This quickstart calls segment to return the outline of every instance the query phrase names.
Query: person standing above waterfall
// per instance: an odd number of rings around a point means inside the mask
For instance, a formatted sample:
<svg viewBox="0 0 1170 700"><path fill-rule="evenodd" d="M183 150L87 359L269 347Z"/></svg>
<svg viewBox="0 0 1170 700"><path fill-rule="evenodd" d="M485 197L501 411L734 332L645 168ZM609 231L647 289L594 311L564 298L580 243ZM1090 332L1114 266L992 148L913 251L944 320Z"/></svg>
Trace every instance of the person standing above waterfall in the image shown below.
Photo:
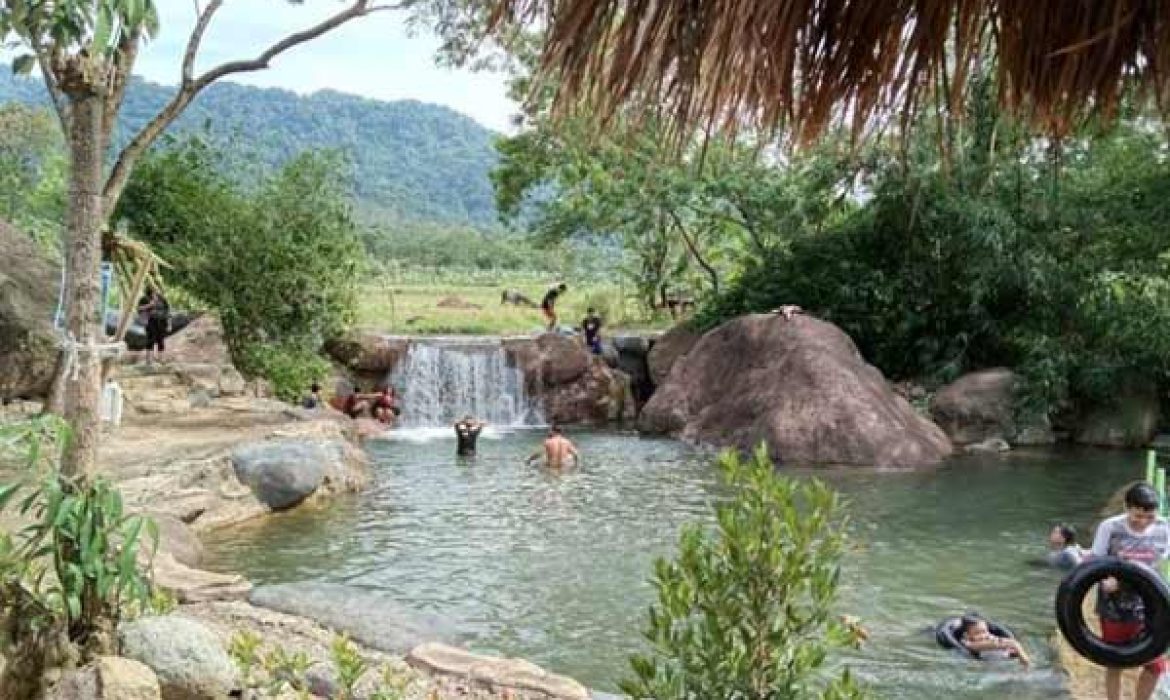
<svg viewBox="0 0 1170 700"><path fill-rule="evenodd" d="M529 465L543 455L545 458L546 466L552 469L560 469L564 467L570 455L573 459L573 468L580 465L580 456L573 443L563 436L561 429L554 424L549 431L547 439L543 442L542 447L527 458L525 464Z"/></svg>
<svg viewBox="0 0 1170 700"><path fill-rule="evenodd" d="M548 290L542 300L541 307L543 313L548 322L547 331L554 331L556 327L557 318L555 310L555 305L559 296L567 290L567 285L563 283L559 283Z"/></svg>
<svg viewBox="0 0 1170 700"><path fill-rule="evenodd" d="M588 307L586 316L582 322L581 328L584 335L586 345L594 355L602 355L602 347L600 335L600 329L602 325L602 321L593 307Z"/></svg>
<svg viewBox="0 0 1170 700"><path fill-rule="evenodd" d="M476 450L476 441L482 429L486 426L485 422L476 420L472 415L468 414L454 424L454 429L457 441L457 456L475 456Z"/></svg>

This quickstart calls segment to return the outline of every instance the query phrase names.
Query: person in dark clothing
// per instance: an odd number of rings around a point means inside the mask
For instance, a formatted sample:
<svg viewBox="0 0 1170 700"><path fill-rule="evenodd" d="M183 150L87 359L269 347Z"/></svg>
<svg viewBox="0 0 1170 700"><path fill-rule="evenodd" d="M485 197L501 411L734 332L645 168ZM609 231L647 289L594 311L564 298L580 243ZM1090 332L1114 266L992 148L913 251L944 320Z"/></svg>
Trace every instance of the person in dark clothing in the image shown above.
<svg viewBox="0 0 1170 700"><path fill-rule="evenodd" d="M541 304L542 311L548 323L548 330L553 331L556 327L557 317L555 311L555 305L559 296L567 290L566 284L561 283L553 287L550 287L543 298Z"/></svg>
<svg viewBox="0 0 1170 700"><path fill-rule="evenodd" d="M476 442L479 435L487 423L475 420L474 417L468 414L454 424L454 428L457 440L457 456L473 456L476 451Z"/></svg>
<svg viewBox="0 0 1170 700"><path fill-rule="evenodd" d="M306 395L302 401L302 407L306 409L315 409L320 407L324 404L321 395L321 387L317 382L313 382L311 385L309 394Z"/></svg>
<svg viewBox="0 0 1170 700"><path fill-rule="evenodd" d="M161 293L156 289L152 288L140 301L137 309L140 317L145 317L145 327L148 344L147 351L147 358L148 362L159 359L165 350L165 339L169 329L169 322L170 316L169 305Z"/></svg>
<svg viewBox="0 0 1170 700"><path fill-rule="evenodd" d="M602 345L600 335L600 329L602 325L602 320L596 313L594 307L587 308L587 314L583 321L581 326L584 336L586 344L594 355L602 355Z"/></svg>

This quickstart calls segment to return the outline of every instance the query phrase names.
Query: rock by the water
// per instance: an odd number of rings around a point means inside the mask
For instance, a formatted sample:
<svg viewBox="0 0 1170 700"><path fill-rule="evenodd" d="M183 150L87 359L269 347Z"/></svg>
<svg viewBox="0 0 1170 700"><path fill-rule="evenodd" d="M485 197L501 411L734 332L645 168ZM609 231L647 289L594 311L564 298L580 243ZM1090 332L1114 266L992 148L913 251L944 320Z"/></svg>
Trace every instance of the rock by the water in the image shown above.
<svg viewBox="0 0 1170 700"><path fill-rule="evenodd" d="M146 515L153 520L157 526L159 538L158 547L160 552L169 552L177 562L190 567L198 567L202 561L204 550L201 540L187 524L170 514L158 512L151 512Z"/></svg>
<svg viewBox="0 0 1170 700"><path fill-rule="evenodd" d="M349 370L369 378L380 378L391 372L406 355L408 348L408 339L369 333L362 333L326 341L324 348L327 354Z"/></svg>
<svg viewBox="0 0 1170 700"><path fill-rule="evenodd" d="M453 634L452 626L437 617L405 608L391 597L368 589L337 584L305 582L300 583L259 586L252 591L249 600L253 605L310 619L337 631L346 633L361 644L389 653L401 654L422 643L450 638Z"/></svg>
<svg viewBox="0 0 1170 700"><path fill-rule="evenodd" d="M1160 416L1160 404L1154 381L1142 383L1136 382L1120 389L1111 403L1095 407L1080 419L1074 432L1074 441L1081 444L1108 447L1142 447L1147 445L1155 438Z"/></svg>
<svg viewBox="0 0 1170 700"><path fill-rule="evenodd" d="M751 450L763 440L774 459L790 463L912 467L935 464L951 454L951 444L940 428L916 413L907 401L893 392L880 372L863 360L851 339L836 326L804 314L786 321L781 315L759 314L736 318L705 334L674 367L643 410L638 425L644 432L674 434L691 441Z"/></svg>
<svg viewBox="0 0 1170 700"><path fill-rule="evenodd" d="M42 398L48 395L56 366L58 354L55 335L52 324L57 302L60 282L60 266L43 252L32 239L0 219L0 245L4 261L0 266L0 399Z"/></svg>
<svg viewBox="0 0 1170 700"><path fill-rule="evenodd" d="M957 446L975 443L991 438L1011 439L1015 436L1016 430L1013 418L1013 395L1017 382L1016 374L1005 368L993 368L966 374L939 390L930 401L930 416Z"/></svg>
<svg viewBox="0 0 1170 700"><path fill-rule="evenodd" d="M999 437L989 437L978 442L968 444L964 447L964 451L969 454L997 454L1010 451L1011 448L1007 441Z"/></svg>
<svg viewBox="0 0 1170 700"><path fill-rule="evenodd" d="M655 386L661 386L668 376L675 363L689 352L703 335L684 325L676 325L656 340L651 348L647 357L648 366L651 380Z"/></svg>
<svg viewBox="0 0 1170 700"><path fill-rule="evenodd" d="M213 632L197 621L177 615L138 618L122 625L119 634L124 656L139 661L152 669L159 680L162 700L222 700L239 687L237 669Z"/></svg>
<svg viewBox="0 0 1170 700"><path fill-rule="evenodd" d="M1014 437L1011 441L1015 446L1043 446L1056 444L1057 440L1050 420L1046 414L1034 418L1021 420Z"/></svg>
<svg viewBox="0 0 1170 700"><path fill-rule="evenodd" d="M148 666L132 659L120 657L102 656L84 667L64 674L46 695L45 700L161 700L159 679Z"/></svg>
<svg viewBox="0 0 1170 700"><path fill-rule="evenodd" d="M630 392L629 379L620 371L612 368L600 357L592 355L578 339L547 332L534 340L505 340L504 347L512 362L520 367L524 375L526 393L541 404L546 419L554 423L574 424L578 423L597 424L632 415L634 406Z"/></svg>
<svg viewBox="0 0 1170 700"><path fill-rule="evenodd" d="M321 484L325 474L327 462L342 460L342 446L332 443L322 443L297 439L291 440L279 439L241 444L232 451L231 458L236 475L240 482L250 487L260 501L273 510L290 508L302 502L316 491Z"/></svg>
<svg viewBox="0 0 1170 700"><path fill-rule="evenodd" d="M590 691L573 679L550 673L526 660L484 656L440 643L427 643L414 648L407 657L407 663L432 675L444 675L469 679L497 691L508 690L539 693L551 700L591 700Z"/></svg>

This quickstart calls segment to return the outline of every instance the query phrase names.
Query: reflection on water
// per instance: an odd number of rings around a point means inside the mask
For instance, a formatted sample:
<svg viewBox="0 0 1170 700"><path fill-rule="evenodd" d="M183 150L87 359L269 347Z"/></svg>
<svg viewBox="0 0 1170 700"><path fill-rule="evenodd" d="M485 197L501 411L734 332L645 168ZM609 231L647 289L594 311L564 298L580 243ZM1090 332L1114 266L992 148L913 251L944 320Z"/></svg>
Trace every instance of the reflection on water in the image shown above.
<svg viewBox="0 0 1170 700"><path fill-rule="evenodd" d="M675 442L600 432L573 435L586 459L580 470L561 475L523 466L522 459L538 445L540 433L521 432L482 439L478 458L456 460L451 436L381 442L371 448L377 464L375 486L359 496L218 533L206 542L215 568L243 572L259 584L314 579L379 587L418 609L446 616L462 631L459 642L479 651L519 656L609 691L626 672L626 656L640 647L646 609L654 593L647 580L654 557L671 553L681 524L710 519L710 502L719 495L709 458ZM1085 530L1109 492L1141 472L1141 456L1125 452L1077 452L1016 453L1007 458L963 459L936 470L896 472L837 470L815 472L848 496L854 547L847 559L842 611L860 615L872 634L869 646L846 661L884 697L910 699L1065 698L1046 643L1054 627L1051 609L1057 574L1027 563L1042 555L1046 533L1054 520L1070 520ZM939 650L926 630L939 619L966 610L977 610L1012 627L1031 649L1037 668L1026 674L1010 664L980 664Z"/></svg>

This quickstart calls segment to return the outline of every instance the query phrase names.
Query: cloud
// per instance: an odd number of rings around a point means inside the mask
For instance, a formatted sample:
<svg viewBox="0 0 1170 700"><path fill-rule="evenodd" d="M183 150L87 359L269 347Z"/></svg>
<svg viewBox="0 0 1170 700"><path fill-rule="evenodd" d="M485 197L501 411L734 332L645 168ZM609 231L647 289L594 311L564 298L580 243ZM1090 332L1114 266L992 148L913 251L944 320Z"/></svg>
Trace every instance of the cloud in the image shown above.
<svg viewBox="0 0 1170 700"><path fill-rule="evenodd" d="M404 13L385 12L358 19L316 40L293 49L277 58L268 70L232 76L230 80L251 85L283 88L305 94L326 88L383 100L413 99L446 105L497 131L511 132L510 117L518 106L507 98L504 75L440 68L433 63L439 40L427 33L410 34L404 24ZM308 0L301 5L278 0L234 0L225 3L206 34L196 69L205 69L224 61L251 57L289 33L311 25L345 6L335 0ZM158 0L161 32L140 54L135 72L152 82L176 84L185 43L196 16L192 0Z"/></svg>

